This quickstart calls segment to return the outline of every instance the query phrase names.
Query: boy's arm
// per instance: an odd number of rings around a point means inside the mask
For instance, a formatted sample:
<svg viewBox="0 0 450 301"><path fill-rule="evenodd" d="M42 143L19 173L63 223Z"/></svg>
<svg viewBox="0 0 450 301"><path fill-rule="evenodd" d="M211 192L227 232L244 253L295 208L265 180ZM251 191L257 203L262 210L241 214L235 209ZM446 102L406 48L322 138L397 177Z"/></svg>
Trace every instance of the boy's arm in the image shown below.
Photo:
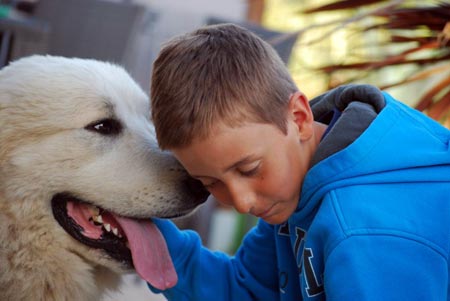
<svg viewBox="0 0 450 301"><path fill-rule="evenodd" d="M447 300L448 280L448 264L442 253L430 246L414 239L392 235L360 235L351 236L340 243L331 253L326 261L324 279L327 300L426 300L430 301Z"/></svg>
<svg viewBox="0 0 450 301"><path fill-rule="evenodd" d="M278 290L277 266L273 227L262 221L247 234L242 245L234 258L222 252L212 252L201 245L201 240L196 232L188 230L179 230L171 221L154 219L155 223L161 231L166 240L178 277L178 284L174 287L162 292L168 300L185 301L211 300L218 301L233 300L248 301L252 300L265 301L275 301L279 299ZM153 291L158 291L150 286Z"/></svg>

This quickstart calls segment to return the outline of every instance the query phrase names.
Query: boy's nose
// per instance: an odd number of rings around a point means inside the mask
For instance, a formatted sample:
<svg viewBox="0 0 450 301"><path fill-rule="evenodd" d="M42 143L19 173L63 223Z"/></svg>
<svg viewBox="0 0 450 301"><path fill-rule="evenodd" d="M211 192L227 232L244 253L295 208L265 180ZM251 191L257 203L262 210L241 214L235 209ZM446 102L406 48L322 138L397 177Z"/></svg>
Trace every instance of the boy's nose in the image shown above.
<svg viewBox="0 0 450 301"><path fill-rule="evenodd" d="M252 202L244 197L239 197L241 198L235 201L234 202L234 207L238 212L243 214L247 214L251 213L253 207Z"/></svg>
<svg viewBox="0 0 450 301"><path fill-rule="evenodd" d="M229 189L230 197L232 201L232 205L238 212L243 214L247 214L251 212L254 205L254 195L251 190L242 183L239 183L234 185L230 185L228 189Z"/></svg>

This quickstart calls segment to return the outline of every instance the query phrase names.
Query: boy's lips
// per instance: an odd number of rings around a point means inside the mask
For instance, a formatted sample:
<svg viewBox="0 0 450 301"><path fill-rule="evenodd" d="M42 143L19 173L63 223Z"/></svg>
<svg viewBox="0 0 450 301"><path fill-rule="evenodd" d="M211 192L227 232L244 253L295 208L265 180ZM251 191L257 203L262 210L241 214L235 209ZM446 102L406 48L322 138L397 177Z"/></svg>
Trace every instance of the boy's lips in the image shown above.
<svg viewBox="0 0 450 301"><path fill-rule="evenodd" d="M268 217L272 215L273 213L274 215L273 209L276 205L276 203L272 205L269 208L259 212L260 213L254 214L254 215L258 217L263 219Z"/></svg>

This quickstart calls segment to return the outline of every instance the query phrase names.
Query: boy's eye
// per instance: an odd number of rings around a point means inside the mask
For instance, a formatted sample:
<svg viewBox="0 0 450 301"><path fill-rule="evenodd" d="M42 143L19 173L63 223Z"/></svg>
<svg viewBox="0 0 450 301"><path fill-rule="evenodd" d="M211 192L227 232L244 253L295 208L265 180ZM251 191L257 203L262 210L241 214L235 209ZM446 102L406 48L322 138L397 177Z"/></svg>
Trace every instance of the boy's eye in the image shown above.
<svg viewBox="0 0 450 301"><path fill-rule="evenodd" d="M258 173L260 166L259 162L257 163L252 165L247 169L241 168L239 171L240 174L244 176L252 176Z"/></svg>
<svg viewBox="0 0 450 301"><path fill-rule="evenodd" d="M207 190L213 188L214 186L218 181L216 179L215 181L204 183L203 184L203 185Z"/></svg>

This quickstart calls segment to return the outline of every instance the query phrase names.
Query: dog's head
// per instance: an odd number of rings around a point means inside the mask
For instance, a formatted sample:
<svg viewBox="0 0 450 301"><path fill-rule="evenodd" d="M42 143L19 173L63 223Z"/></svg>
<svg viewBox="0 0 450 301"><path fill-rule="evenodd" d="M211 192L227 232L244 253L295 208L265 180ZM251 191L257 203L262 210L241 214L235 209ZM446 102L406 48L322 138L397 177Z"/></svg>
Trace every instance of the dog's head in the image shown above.
<svg viewBox="0 0 450 301"><path fill-rule="evenodd" d="M66 248L86 260L118 271L134 264L137 271L150 282L155 281L151 271L146 270L153 264L151 260L134 255L148 253L159 238L152 237L155 227L150 221L150 217L171 217L184 215L206 200L207 195L200 184L188 177L185 171L170 154L158 149L150 119L150 111L148 97L122 68L112 64L91 60L44 56L32 56L17 61L0 71L0 200L3 210L8 210L14 217L39 228L44 224L54 246Z"/></svg>

